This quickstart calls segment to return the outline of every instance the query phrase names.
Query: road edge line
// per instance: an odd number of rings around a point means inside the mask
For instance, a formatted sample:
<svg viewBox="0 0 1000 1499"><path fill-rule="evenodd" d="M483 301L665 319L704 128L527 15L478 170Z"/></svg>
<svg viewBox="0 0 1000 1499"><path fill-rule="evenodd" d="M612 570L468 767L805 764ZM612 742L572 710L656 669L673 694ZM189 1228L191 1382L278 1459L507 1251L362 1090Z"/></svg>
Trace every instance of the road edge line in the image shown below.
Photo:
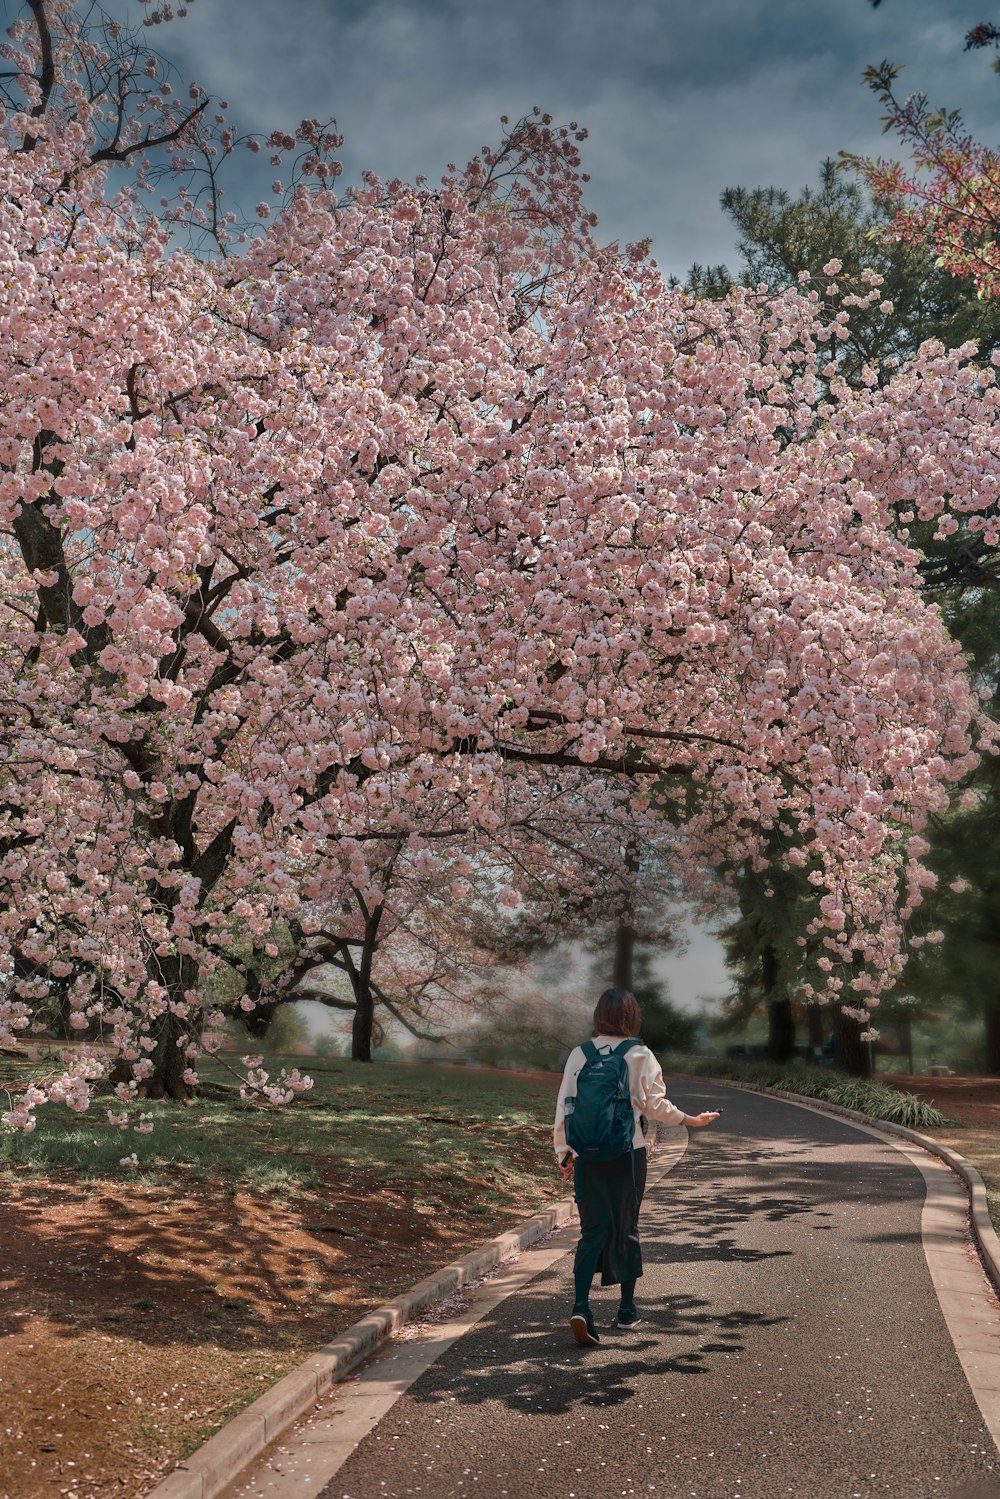
<svg viewBox="0 0 1000 1499"><path fill-rule="evenodd" d="M355 1323L334 1340L305 1359L218 1430L145 1495L143 1499L214 1499L316 1402L405 1323L546 1236L573 1221L576 1203L569 1197L453 1261ZM680 1150L658 1150L668 1158L660 1170L649 1174L648 1185L653 1186L679 1161L687 1147L688 1131L680 1126Z"/></svg>

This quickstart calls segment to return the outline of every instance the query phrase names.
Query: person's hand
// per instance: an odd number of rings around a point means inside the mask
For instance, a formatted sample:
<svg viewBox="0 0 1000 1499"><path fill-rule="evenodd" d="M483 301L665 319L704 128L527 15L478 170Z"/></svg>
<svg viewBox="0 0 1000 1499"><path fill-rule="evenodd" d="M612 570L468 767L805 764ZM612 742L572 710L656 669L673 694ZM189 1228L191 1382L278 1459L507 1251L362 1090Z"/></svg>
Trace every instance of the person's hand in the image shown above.
<svg viewBox="0 0 1000 1499"><path fill-rule="evenodd" d="M688 1127L701 1127L706 1126L714 1122L719 1116L719 1112L709 1111L704 1111L696 1116L688 1116L686 1122Z"/></svg>
<svg viewBox="0 0 1000 1499"><path fill-rule="evenodd" d="M558 1162L558 1168L561 1177L564 1182L568 1182L573 1178L574 1170L574 1161L571 1159L564 1164Z"/></svg>

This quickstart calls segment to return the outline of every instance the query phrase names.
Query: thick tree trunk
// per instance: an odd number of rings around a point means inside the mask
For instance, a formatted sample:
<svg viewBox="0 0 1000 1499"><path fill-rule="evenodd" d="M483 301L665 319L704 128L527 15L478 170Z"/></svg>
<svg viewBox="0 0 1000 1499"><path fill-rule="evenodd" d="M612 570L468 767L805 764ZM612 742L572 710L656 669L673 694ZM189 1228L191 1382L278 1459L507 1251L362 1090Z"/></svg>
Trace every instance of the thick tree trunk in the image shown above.
<svg viewBox="0 0 1000 1499"><path fill-rule="evenodd" d="M191 1090L182 1075L188 1065L184 1052L189 1038L187 1033L173 1014L168 1013L161 1018L156 1036L157 1046L152 1055L154 1070L145 1083L145 1095L150 1098L166 1097L178 1101L184 1101L190 1098Z"/></svg>
<svg viewBox="0 0 1000 1499"><path fill-rule="evenodd" d="M1000 1000L987 1007L984 1014L987 1071L992 1075L1000 1075Z"/></svg>
<svg viewBox="0 0 1000 1499"><path fill-rule="evenodd" d="M807 1005L806 1014L808 1037L808 1043L814 1056L822 1052L825 1040L822 1008L817 1002Z"/></svg>
<svg viewBox="0 0 1000 1499"><path fill-rule="evenodd" d="M769 1059L778 1062L786 1062L794 1055L796 1028L790 999L771 998L777 986L779 975L779 957L772 944L766 943L761 950L761 983L768 1007L768 1037L767 1050Z"/></svg>
<svg viewBox="0 0 1000 1499"><path fill-rule="evenodd" d="M169 1009L159 1019L150 1033L157 1044L151 1055L153 1070L140 1086L140 1091L148 1098L170 1098L177 1101L190 1099L191 1089L182 1076L188 1065L185 1049L191 1037L190 1027L184 1026ZM166 988L170 1001L182 1001L185 991L196 986L197 974L191 959L171 956L159 959L153 977Z"/></svg>
<svg viewBox="0 0 1000 1499"><path fill-rule="evenodd" d="M634 952L636 937L635 929L626 919L619 921L616 929L613 980L614 987L631 992L634 978Z"/></svg>
<svg viewBox="0 0 1000 1499"><path fill-rule="evenodd" d="M374 999L370 985L360 981L355 986L356 1003L352 1025L352 1042L351 1059L366 1062L372 1062L372 1044L374 1024Z"/></svg>
<svg viewBox="0 0 1000 1499"><path fill-rule="evenodd" d="M795 1050L796 1028L790 1000L786 998L768 1002L768 1032L767 1053L770 1060L778 1062L785 1062L792 1058Z"/></svg>
<svg viewBox="0 0 1000 1499"><path fill-rule="evenodd" d="M853 1076L868 1078L871 1074L871 1055L868 1043L860 1039L862 1031L866 1028L862 1023L844 1014L838 1004L834 1010L835 1064L841 1070Z"/></svg>
<svg viewBox="0 0 1000 1499"><path fill-rule="evenodd" d="M372 965L377 943L377 935L384 908L381 903L370 911L359 898L359 903L365 917L364 939L359 963L350 971L356 1006L352 1026L352 1059L370 1063L372 1059L373 1036L375 1028L375 998L372 986Z"/></svg>

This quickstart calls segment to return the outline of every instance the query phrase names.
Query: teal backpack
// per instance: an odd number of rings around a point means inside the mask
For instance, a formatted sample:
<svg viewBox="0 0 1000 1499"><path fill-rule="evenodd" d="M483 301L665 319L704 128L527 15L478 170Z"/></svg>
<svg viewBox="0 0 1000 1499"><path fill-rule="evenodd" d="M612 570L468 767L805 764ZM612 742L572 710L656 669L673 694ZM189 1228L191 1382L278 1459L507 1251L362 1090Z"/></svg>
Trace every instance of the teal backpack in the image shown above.
<svg viewBox="0 0 1000 1499"><path fill-rule="evenodd" d="M627 1059L628 1050L641 1042L634 1037L625 1039L608 1054L602 1054L590 1039L582 1045L585 1061L576 1081L576 1096L565 1098L565 1126L567 1143L580 1159L586 1161L605 1161L617 1158L631 1150L635 1131L635 1123Z"/></svg>

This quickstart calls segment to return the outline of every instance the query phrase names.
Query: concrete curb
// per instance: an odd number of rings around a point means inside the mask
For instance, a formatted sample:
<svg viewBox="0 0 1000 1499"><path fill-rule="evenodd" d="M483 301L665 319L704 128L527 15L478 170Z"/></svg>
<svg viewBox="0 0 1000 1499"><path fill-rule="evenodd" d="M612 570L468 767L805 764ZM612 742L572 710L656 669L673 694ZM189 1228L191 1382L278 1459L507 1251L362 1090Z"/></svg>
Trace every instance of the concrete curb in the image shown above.
<svg viewBox="0 0 1000 1499"><path fill-rule="evenodd" d="M557 1229L567 1226L575 1217L574 1199L565 1200L489 1241L479 1249L451 1263L360 1320L283 1377L185 1459L144 1499L214 1499L302 1414L394 1332L426 1308L447 1297ZM653 1186L684 1153L664 1148L662 1141L657 1154L662 1163L657 1171L652 1157L648 1183ZM686 1148L687 1130L680 1132Z"/></svg>
<svg viewBox="0 0 1000 1499"><path fill-rule="evenodd" d="M968 1192L973 1235L988 1276L1000 1294L1000 1240L990 1217L985 1183L975 1167L957 1152L933 1138L903 1126L869 1116L861 1112L808 1096L719 1077L703 1079L711 1084L759 1093L810 1107L818 1111L861 1123L876 1130L904 1138L943 1160L962 1180Z"/></svg>
<svg viewBox="0 0 1000 1499"><path fill-rule="evenodd" d="M205 1442L147 1495L147 1499L213 1499L268 1445L379 1344L419 1312L450 1295L531 1244L571 1222L575 1204L569 1198L491 1240L477 1250L449 1264L360 1320L291 1371Z"/></svg>

